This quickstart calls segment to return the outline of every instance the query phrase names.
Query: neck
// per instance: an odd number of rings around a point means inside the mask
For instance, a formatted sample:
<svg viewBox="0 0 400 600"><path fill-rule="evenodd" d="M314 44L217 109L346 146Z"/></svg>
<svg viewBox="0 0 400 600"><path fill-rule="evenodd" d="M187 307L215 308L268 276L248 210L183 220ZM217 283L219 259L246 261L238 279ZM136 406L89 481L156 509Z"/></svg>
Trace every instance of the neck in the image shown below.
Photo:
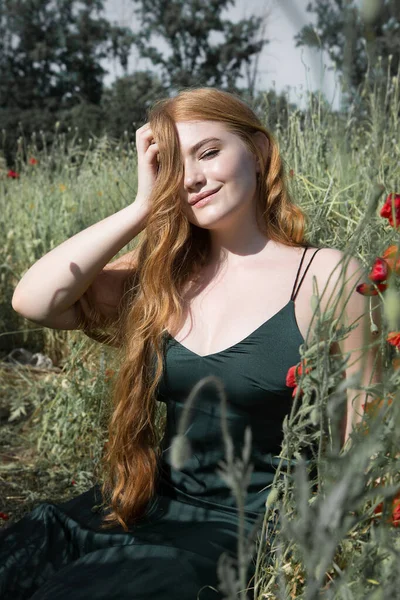
<svg viewBox="0 0 400 600"><path fill-rule="evenodd" d="M270 240L259 228L254 215L246 220L242 218L236 219L234 224L231 223L220 228L210 229L211 247L210 262L213 264L223 264L229 266L238 266L247 263L249 259L263 252Z"/></svg>

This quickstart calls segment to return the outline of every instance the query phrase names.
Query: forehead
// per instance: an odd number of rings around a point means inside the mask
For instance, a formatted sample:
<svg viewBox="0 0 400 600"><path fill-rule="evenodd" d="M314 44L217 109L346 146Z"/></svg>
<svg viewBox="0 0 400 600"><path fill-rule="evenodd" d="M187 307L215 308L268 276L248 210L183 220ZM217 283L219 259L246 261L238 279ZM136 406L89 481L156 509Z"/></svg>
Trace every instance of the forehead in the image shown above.
<svg viewBox="0 0 400 600"><path fill-rule="evenodd" d="M224 140L231 137L235 137L226 127L223 123L214 121L186 121L184 122L176 122L176 126L181 147L184 152L189 152L192 146L204 139L216 137Z"/></svg>

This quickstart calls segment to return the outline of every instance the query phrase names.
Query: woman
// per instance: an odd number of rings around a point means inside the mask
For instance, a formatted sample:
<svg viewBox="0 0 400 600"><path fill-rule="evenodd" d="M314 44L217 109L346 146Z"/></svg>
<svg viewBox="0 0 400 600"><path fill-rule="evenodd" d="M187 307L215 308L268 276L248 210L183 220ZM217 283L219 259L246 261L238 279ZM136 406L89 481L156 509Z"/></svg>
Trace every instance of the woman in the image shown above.
<svg viewBox="0 0 400 600"><path fill-rule="evenodd" d="M215 472L225 455L220 422L220 405L214 386L201 388L186 433L193 452L180 470L173 467L169 451L186 400L194 385L210 374L222 379L227 396L229 430L238 455L246 426L251 426L253 471L246 498L246 533L263 513L282 440L282 421L290 410L293 390L285 385L287 369L299 362L299 347L307 337L313 315L310 301L314 276L319 290L335 288L327 279L343 256L337 249L311 248L304 239L304 213L289 200L281 158L275 141L247 105L233 95L207 87L183 92L156 105L150 113L149 122L137 131L138 189L134 203L69 239L36 262L20 281L13 296L13 308L28 319L54 329L82 329L90 336L121 348L121 365L114 391L114 404L105 459L104 506L96 510L102 499L98 486L62 505L43 504L1 535L0 597L55 599L78 598L190 599L218 598L216 566L221 553L236 554L238 524L236 502L226 482ZM166 403L167 423L163 439L158 441L154 421L157 400ZM347 307L349 317L364 313L364 298L354 293ZM137 249L110 263L115 254L144 229ZM348 337L344 351L361 346L361 327ZM359 270L358 260L350 260L350 276ZM347 438L351 423L344 432Z"/></svg>

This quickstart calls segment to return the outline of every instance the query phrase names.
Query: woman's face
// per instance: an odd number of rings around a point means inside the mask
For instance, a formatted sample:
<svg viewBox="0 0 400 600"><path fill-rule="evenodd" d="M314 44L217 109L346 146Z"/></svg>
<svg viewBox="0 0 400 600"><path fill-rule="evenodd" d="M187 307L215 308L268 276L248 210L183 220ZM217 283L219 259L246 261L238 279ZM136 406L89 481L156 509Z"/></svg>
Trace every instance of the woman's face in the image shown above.
<svg viewBox="0 0 400 600"><path fill-rule="evenodd" d="M184 174L181 190L181 197L183 210L189 221L197 226L210 229L226 226L231 222L243 217L244 212L255 211L256 173L256 157L238 136L228 131L222 123L210 121L176 122L184 165ZM214 192L205 205L192 204L198 194Z"/></svg>

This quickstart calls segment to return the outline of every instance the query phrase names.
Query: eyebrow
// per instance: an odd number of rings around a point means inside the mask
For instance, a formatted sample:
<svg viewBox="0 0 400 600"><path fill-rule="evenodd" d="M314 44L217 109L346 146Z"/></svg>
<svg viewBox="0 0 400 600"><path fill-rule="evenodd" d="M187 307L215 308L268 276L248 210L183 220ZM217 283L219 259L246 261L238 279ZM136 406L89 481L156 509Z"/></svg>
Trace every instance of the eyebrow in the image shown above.
<svg viewBox="0 0 400 600"><path fill-rule="evenodd" d="M214 137L210 137L202 140L195 144L190 150L190 154L193 155L204 145L210 142L220 142L222 141L218 138Z"/></svg>

